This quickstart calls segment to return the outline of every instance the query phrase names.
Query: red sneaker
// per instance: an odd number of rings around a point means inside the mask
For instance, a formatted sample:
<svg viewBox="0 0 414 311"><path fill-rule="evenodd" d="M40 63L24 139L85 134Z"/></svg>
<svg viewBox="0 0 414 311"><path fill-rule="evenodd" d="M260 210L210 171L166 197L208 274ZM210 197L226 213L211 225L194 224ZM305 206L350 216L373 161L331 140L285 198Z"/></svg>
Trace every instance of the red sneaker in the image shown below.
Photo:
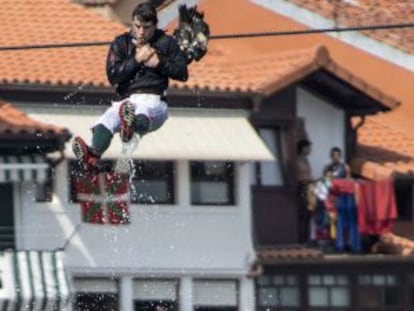
<svg viewBox="0 0 414 311"><path fill-rule="evenodd" d="M72 148L73 152L78 160L81 162L85 170L90 171L97 167L97 164L100 158L96 156L91 153L88 146L85 142L81 137L77 136L78 137L75 137L72 143Z"/></svg>
<svg viewBox="0 0 414 311"><path fill-rule="evenodd" d="M134 127L135 109L133 105L133 104L128 101L127 101L122 104L121 105L119 109L119 116L121 121L120 128L120 135L122 142L126 142L130 141L133 136L134 131Z"/></svg>

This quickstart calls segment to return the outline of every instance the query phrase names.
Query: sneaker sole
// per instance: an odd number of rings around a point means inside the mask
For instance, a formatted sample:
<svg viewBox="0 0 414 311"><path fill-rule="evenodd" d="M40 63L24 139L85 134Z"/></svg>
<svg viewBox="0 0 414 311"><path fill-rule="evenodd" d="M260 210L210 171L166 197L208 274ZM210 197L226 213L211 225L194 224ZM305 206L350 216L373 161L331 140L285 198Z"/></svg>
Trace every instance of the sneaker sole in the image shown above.
<svg viewBox="0 0 414 311"><path fill-rule="evenodd" d="M122 106L121 106L119 114L120 115L121 123L121 129L120 131L121 139L125 142L129 141L132 137L133 131L132 125L133 125L135 115L135 111L133 105L127 103ZM125 133L127 134L122 134Z"/></svg>
<svg viewBox="0 0 414 311"><path fill-rule="evenodd" d="M85 161L86 153L86 146L81 140L80 142L80 138L75 138L73 143L72 148L73 152L78 160Z"/></svg>

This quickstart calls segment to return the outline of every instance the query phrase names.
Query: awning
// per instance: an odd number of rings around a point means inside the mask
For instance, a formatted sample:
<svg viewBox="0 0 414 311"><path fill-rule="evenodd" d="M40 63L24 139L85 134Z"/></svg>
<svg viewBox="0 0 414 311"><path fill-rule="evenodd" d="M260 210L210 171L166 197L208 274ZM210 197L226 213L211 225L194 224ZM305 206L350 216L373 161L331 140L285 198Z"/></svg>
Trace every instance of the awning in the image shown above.
<svg viewBox="0 0 414 311"><path fill-rule="evenodd" d="M48 171L49 165L46 161L44 156L38 155L10 156L12 155L2 155L0 158L0 182L14 182L31 181L42 182L46 180Z"/></svg>
<svg viewBox="0 0 414 311"><path fill-rule="evenodd" d="M72 291L71 283L68 278L63 265L62 252L34 251L10 251L1 252L0 258L1 280L0 289L0 310L65 310L65 308L70 302Z"/></svg>
<svg viewBox="0 0 414 311"><path fill-rule="evenodd" d="M182 159L191 160L218 160L241 161L270 161L275 159L249 122L247 112L241 110L229 109L173 108L170 112L170 117L162 128L145 136L139 144L138 149L134 154L135 159L172 160ZM102 112L103 108L60 109L53 113L49 110L43 112L35 111L29 114L39 120L50 123L58 124L68 129L75 135L80 135L89 142L91 138L90 127L95 123ZM118 158L121 154L122 146L118 135L116 135L110 147L105 154L103 158ZM68 144L65 153L69 158L74 156Z"/></svg>

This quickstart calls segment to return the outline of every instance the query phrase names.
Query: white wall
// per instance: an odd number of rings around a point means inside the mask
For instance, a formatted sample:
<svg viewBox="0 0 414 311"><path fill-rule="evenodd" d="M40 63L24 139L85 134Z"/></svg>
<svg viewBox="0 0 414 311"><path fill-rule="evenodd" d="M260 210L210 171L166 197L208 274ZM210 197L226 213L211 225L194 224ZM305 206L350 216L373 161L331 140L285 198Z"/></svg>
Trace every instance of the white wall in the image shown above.
<svg viewBox="0 0 414 311"><path fill-rule="evenodd" d="M80 208L78 204L68 204L67 172L66 161L59 165L57 173L56 195L51 203L33 203L33 194L30 184L23 185L20 213L20 246L29 249L52 249L62 247L73 231L77 230L67 247L66 254L66 265L77 274L95 272L99 274L120 273L136 273L152 275L159 275L175 273L208 273L234 275L242 275L246 273L254 256L250 227L249 164L237 164L236 169L236 183L237 205L228 207L190 206L188 162L182 161L177 164L178 177L177 194L178 204L169 206L162 205L130 206L131 224L113 226L81 223Z"/></svg>
<svg viewBox="0 0 414 311"><path fill-rule="evenodd" d="M309 158L312 167L313 177L321 177L324 166L330 162L329 154L332 147L337 146L341 148L344 156L346 154L345 143L345 114L343 110L337 108L302 88L297 88L297 116L305 119L305 128L312 143L312 152Z"/></svg>

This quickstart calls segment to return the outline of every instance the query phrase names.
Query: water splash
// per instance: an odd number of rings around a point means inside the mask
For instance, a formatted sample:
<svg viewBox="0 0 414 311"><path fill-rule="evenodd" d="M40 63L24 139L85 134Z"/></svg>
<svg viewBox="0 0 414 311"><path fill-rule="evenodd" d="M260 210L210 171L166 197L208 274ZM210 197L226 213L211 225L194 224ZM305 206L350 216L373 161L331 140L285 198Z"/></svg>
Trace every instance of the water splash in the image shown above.
<svg viewBox="0 0 414 311"><path fill-rule="evenodd" d="M133 154L137 148L139 143L139 135L135 134L134 134L132 139L128 142L122 142L122 145L121 154L117 161L115 165L114 171L118 173L130 173L130 182L131 182L135 172L135 168L132 155L134 155Z"/></svg>

